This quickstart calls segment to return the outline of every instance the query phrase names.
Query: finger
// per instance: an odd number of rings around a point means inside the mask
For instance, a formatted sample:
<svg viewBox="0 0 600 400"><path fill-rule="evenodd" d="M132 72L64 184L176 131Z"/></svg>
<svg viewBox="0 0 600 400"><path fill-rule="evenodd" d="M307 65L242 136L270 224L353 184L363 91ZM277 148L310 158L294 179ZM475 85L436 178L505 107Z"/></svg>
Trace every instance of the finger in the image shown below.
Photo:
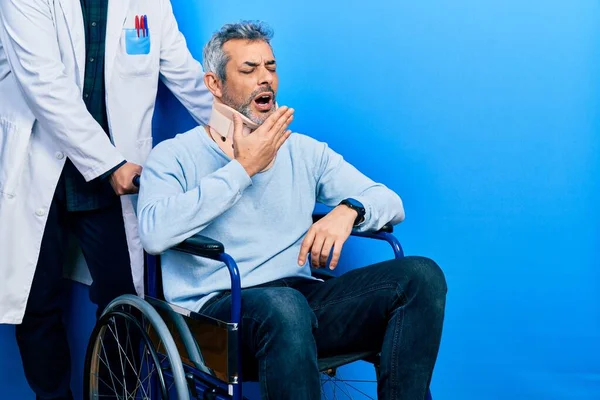
<svg viewBox="0 0 600 400"><path fill-rule="evenodd" d="M127 189L124 194L137 194L139 192L139 188L138 188L134 186L132 187Z"/></svg>
<svg viewBox="0 0 600 400"><path fill-rule="evenodd" d="M316 234L315 237L313 244L311 248L311 263L313 267L318 268L320 265L320 258L321 250L322 250L325 239L325 235L320 234Z"/></svg>
<svg viewBox="0 0 600 400"><path fill-rule="evenodd" d="M288 119L292 116L293 112L293 109L290 109L291 113L284 115L278 119L269 132L272 136L279 136L277 135L280 131L281 130L285 130L289 124L290 123L287 123Z"/></svg>
<svg viewBox="0 0 600 400"><path fill-rule="evenodd" d="M287 129L291 120L290 121L285 123L280 130L272 137L275 142L276 149L279 149L281 146L287 139L291 133L291 130L288 130ZM289 131L289 135L287 132Z"/></svg>
<svg viewBox="0 0 600 400"><path fill-rule="evenodd" d="M127 181L126 185L123 185L121 189L121 194L125 195L126 194L134 194L139 192L139 188L133 184L133 177L131 180Z"/></svg>
<svg viewBox="0 0 600 400"><path fill-rule="evenodd" d="M334 238L332 237L328 237L325 241L322 248L319 261L319 265L324 267L327 266L327 262L331 253L332 248L335 242Z"/></svg>
<svg viewBox="0 0 600 400"><path fill-rule="evenodd" d="M305 264L308 253L312 245L315 235L314 231L313 229L309 229L302 243L299 255L298 262L299 265L302 266Z"/></svg>
<svg viewBox="0 0 600 400"><path fill-rule="evenodd" d="M293 120L295 111L293 108L290 108L280 119L284 120L284 124L288 124Z"/></svg>
<svg viewBox="0 0 600 400"><path fill-rule="evenodd" d="M282 115L286 114L289 110L288 106L283 106L279 108L265 120L261 126L265 133L269 131L274 125L277 121L278 122Z"/></svg>
<svg viewBox="0 0 600 400"><path fill-rule="evenodd" d="M294 116L292 115L284 122L282 126L278 132L279 135L282 135L287 129L293 120L294 118Z"/></svg>
<svg viewBox="0 0 600 400"><path fill-rule="evenodd" d="M118 196L120 196L124 195L129 194L129 188L126 187L122 185L119 185L115 191Z"/></svg>
<svg viewBox="0 0 600 400"><path fill-rule="evenodd" d="M279 149L285 142L290 136L292 132L293 131L289 130L285 132L284 133L283 135L279 137L278 141L276 143L276 150L280 150Z"/></svg>
<svg viewBox="0 0 600 400"><path fill-rule="evenodd" d="M242 138L243 127L243 123L240 116L239 115L234 113L233 116L233 122L234 126L233 135L233 140L235 146L235 142Z"/></svg>
<svg viewBox="0 0 600 400"><path fill-rule="evenodd" d="M334 245L332 257L331 259L329 268L332 270L336 268L338 264L341 255L341 251L345 241L337 240Z"/></svg>
<svg viewBox="0 0 600 400"><path fill-rule="evenodd" d="M286 124L287 120L288 119L279 119L273 126L269 131L269 136L270 136L272 140L276 140L285 129L287 129L288 124Z"/></svg>
<svg viewBox="0 0 600 400"><path fill-rule="evenodd" d="M285 113L283 113L280 117L281 119L285 119L290 117L294 115L295 111L295 109L293 108L288 108Z"/></svg>

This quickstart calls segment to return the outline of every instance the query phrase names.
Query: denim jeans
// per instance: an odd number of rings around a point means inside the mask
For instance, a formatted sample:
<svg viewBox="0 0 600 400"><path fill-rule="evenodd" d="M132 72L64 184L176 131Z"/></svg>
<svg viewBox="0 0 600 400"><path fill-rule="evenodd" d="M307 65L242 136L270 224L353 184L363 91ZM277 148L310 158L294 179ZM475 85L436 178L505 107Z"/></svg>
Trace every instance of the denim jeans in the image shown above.
<svg viewBox="0 0 600 400"><path fill-rule="evenodd" d="M312 400L320 398L320 377L317 364L317 357L340 355L361 351L381 351L380 374L378 384L378 398L383 399L398 399L417 400L426 398L438 352L441 338L447 288L443 273L434 261L421 257L405 257L354 270L324 282L298 278L282 279L242 290L242 318L241 325L244 371L257 367L262 399L301 399ZM230 292L225 292L212 299L202 308L201 313L225 320L229 319L231 302Z"/></svg>

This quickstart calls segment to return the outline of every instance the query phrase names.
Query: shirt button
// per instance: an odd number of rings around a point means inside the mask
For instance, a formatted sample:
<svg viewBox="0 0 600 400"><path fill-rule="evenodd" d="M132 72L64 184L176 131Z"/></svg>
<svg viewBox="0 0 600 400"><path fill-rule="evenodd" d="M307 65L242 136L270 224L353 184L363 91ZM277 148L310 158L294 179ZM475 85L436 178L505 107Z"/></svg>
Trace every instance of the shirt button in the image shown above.
<svg viewBox="0 0 600 400"><path fill-rule="evenodd" d="M92 22L91 24L94 28L97 24L96 22Z"/></svg>
<svg viewBox="0 0 600 400"><path fill-rule="evenodd" d="M9 199L13 199L15 196L12 194L6 194L6 197Z"/></svg>
<svg viewBox="0 0 600 400"><path fill-rule="evenodd" d="M44 209L40 208L38 209L37 209L35 213L36 213L37 216L41 216L40 217L45 215L45 213Z"/></svg>
<svg viewBox="0 0 600 400"><path fill-rule="evenodd" d="M92 57L90 57L89 60L90 62L94 62L95 59Z"/></svg>
<svg viewBox="0 0 600 400"><path fill-rule="evenodd" d="M57 152L55 155L56 158L60 160L64 158L64 154L61 152Z"/></svg>

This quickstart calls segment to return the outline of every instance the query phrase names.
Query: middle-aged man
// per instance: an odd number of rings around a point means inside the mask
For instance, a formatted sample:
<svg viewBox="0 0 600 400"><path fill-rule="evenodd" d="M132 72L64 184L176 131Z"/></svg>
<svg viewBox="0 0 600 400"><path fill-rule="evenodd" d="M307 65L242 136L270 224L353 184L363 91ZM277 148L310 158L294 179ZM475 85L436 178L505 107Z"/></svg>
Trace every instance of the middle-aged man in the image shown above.
<svg viewBox="0 0 600 400"><path fill-rule="evenodd" d="M312 277L307 254L313 266L325 266L331 254L330 268L336 268L342 247L352 230L379 230L385 223L397 224L405 218L401 199L393 191L363 175L324 143L287 130L294 110L276 106L278 79L275 60L270 43L271 32L261 23L228 24L214 34L204 49L205 83L215 97L210 123L159 144L150 155L141 178L138 218L142 244L150 253L164 253L162 260L165 296L170 302L226 321L232 305L228 272L223 263L167 250L198 232L222 242L227 252L238 262L242 284L242 328L244 358L257 361L263 399L316 399L321 397L317 358L359 351L382 351L378 395L383 399L425 399L440 345L447 287L442 271L432 260L422 257L407 257L353 270L341 276L324 282ZM311 215L317 201L334 207L324 218L313 224Z"/></svg>
<svg viewBox="0 0 600 400"><path fill-rule="evenodd" d="M67 234L76 236L93 279L89 295L100 311L119 294L143 292L143 250L140 243L135 215L135 188L131 179L139 173L152 144L151 125L159 76L199 123L207 123L213 97L204 85L202 67L191 55L175 20L169 0L0 0L0 323L17 324L16 333L27 380L39 399L71 399L69 353L62 317L63 286L62 271Z"/></svg>

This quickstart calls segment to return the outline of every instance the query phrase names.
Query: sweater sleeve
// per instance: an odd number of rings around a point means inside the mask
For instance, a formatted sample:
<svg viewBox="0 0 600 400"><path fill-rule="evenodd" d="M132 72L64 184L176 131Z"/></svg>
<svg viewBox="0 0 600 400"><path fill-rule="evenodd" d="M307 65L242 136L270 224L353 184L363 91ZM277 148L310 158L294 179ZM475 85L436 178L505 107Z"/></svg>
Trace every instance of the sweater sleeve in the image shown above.
<svg viewBox="0 0 600 400"><path fill-rule="evenodd" d="M310 148L314 158L315 177L317 181L317 201L328 206L337 206L343 199L354 198L363 204L366 212L364 221L356 228L360 231L368 231L377 230L389 223L394 225L403 221L405 215L401 198L394 192L381 183L376 183L359 171L339 154L334 151L325 143L307 138L306 146Z"/></svg>
<svg viewBox="0 0 600 400"><path fill-rule="evenodd" d="M198 184L194 184L188 188L188 182L198 182L195 177L196 168L190 155L183 146L175 146L175 142L165 141L157 146L151 153L141 175L138 203L138 219L140 239L144 248L151 254L159 254L205 229L211 222L238 202L244 190L252 184L251 179L239 162L233 160L221 168L201 178Z"/></svg>

